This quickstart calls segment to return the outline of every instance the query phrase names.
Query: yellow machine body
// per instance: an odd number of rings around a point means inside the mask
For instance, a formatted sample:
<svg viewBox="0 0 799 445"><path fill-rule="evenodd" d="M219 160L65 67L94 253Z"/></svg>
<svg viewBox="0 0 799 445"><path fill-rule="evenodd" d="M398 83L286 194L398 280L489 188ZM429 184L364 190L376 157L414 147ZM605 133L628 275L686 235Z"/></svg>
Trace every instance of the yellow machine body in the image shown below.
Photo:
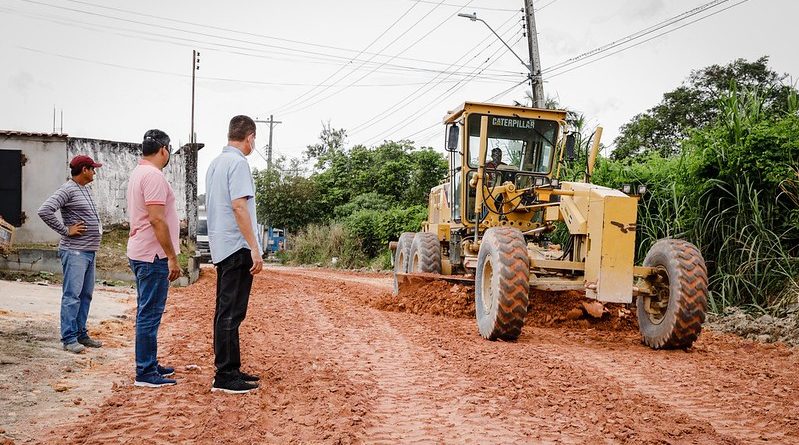
<svg viewBox="0 0 799 445"><path fill-rule="evenodd" d="M528 242L531 287L546 290L584 290L587 297L604 302L629 303L634 293L634 276L647 276L652 270L634 266L635 235L638 199L616 190L588 183L557 181L558 168L564 156L566 111L467 102L446 115L444 124L459 127L457 146L450 154L450 180L433 188L429 196L429 215L422 231L435 233L442 246L441 274L473 275L483 232L492 227L504 226L516 228L532 240ZM491 135L492 130L497 134L509 134L526 139L520 144L519 167L534 166L527 170L509 165L487 168L491 144L499 144ZM563 247L536 241L535 235L554 231L556 221L563 221L575 243L565 259ZM537 134L532 128L542 128Z"/></svg>

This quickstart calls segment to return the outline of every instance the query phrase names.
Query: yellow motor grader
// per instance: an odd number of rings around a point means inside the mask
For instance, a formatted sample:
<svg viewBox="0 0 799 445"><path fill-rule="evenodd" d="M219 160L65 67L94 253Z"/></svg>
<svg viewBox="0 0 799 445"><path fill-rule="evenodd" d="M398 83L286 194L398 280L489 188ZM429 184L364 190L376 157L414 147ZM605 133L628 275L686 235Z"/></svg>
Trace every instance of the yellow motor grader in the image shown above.
<svg viewBox="0 0 799 445"><path fill-rule="evenodd" d="M474 281L476 319L480 335L487 339L514 340L520 335L528 309L529 290L550 291L579 291L598 302L631 303L636 298L637 316L644 343L653 348L689 348L700 333L707 306L707 270L701 254L693 244L677 239L661 239L654 244L640 267L634 264L638 190L626 185L623 191L583 182L559 181L562 163L574 157L575 137L567 131L566 111L468 102L445 115L446 149L450 154L449 180L433 188L429 196L429 216L419 233L404 232L390 247L393 251L395 292L415 277ZM548 238L560 221L568 230L568 241L556 246ZM588 178L593 169L601 133L598 128L588 159Z"/></svg>

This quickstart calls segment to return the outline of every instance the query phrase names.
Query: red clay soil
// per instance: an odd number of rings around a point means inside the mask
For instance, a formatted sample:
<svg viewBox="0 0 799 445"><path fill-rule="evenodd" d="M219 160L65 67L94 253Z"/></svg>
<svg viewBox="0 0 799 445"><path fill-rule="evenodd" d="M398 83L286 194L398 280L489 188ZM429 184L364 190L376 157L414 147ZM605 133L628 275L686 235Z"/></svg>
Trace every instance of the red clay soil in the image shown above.
<svg viewBox="0 0 799 445"><path fill-rule="evenodd" d="M627 316L613 307L605 320L567 320L564 315L581 303L572 294L559 303L543 296L532 296L531 319L517 342L490 342L479 338L474 320L466 317L471 289L440 283L418 293L428 298L435 288L448 303L434 303L390 296L391 279L383 275L358 275L327 270L269 268L256 278L242 337L244 370L262 375L262 388L248 395L228 395L209 392L213 371L211 337L215 276L210 269L196 285L172 292L162 326L160 361L177 367L178 386L152 390L126 384L115 388L110 399L71 425L56 427L41 443L131 444L294 443L350 444L443 443L473 444L546 443L585 443L676 444L799 443L799 352L781 345L765 345L714 332L705 332L690 351L653 351L643 345Z"/></svg>

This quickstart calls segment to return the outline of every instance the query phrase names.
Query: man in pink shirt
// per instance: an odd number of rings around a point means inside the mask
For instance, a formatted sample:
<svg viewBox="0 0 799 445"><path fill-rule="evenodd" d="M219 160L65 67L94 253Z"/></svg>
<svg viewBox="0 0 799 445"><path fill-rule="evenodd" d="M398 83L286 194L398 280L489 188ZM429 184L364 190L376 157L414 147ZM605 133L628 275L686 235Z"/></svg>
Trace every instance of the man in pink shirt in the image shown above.
<svg viewBox="0 0 799 445"><path fill-rule="evenodd" d="M169 282L181 276L177 256L179 249L179 221L176 210L174 193L162 171L170 159L170 138L162 131L154 129L146 132L142 146L143 157L130 175L127 191L127 200L130 229L127 252L131 268L136 278L137 302L135 353L136 369L135 386L156 387L177 384L175 379L166 378L174 373L174 368L159 365L157 358L157 336L167 297Z"/></svg>

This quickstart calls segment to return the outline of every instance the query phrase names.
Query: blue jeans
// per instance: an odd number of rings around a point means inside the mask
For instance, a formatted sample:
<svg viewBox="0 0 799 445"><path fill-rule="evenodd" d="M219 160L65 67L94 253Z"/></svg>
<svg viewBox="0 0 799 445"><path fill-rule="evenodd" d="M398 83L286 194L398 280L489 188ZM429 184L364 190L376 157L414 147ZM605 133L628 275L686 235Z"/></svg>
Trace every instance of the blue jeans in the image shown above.
<svg viewBox="0 0 799 445"><path fill-rule="evenodd" d="M130 266L136 278L137 296L137 310L135 332L135 348L136 378L157 376L157 335L166 302L169 284L168 278L169 272L167 259L156 259L152 262L140 261L129 259Z"/></svg>
<svg viewBox="0 0 799 445"><path fill-rule="evenodd" d="M61 325L61 341L66 345L88 337L86 324L94 287L95 271L95 252L59 249L58 254L61 261L64 278L62 288L63 292L62 296L60 317Z"/></svg>

